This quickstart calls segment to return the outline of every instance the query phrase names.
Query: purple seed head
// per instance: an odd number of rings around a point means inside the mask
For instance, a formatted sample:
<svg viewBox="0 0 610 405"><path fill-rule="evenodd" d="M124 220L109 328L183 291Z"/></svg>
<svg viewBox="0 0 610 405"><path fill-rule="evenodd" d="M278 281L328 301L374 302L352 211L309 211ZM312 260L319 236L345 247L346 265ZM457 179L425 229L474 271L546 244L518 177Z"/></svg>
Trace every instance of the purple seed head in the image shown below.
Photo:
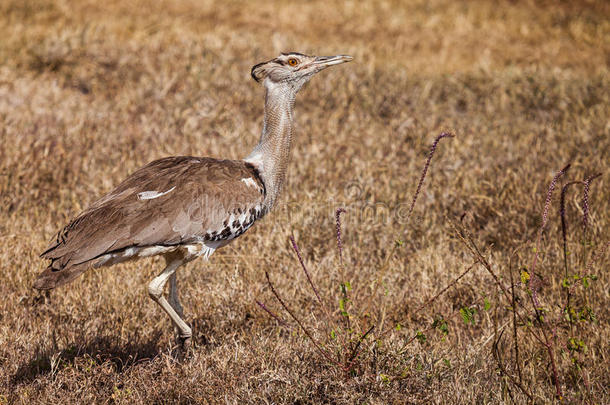
<svg viewBox="0 0 610 405"><path fill-rule="evenodd" d="M438 144L441 139L447 137L454 137L456 136L450 133L444 132L437 136L431 146L429 154L425 164L415 193L412 200L407 216L407 223L410 218L424 182L431 160L434 154Z"/></svg>
<svg viewBox="0 0 610 405"><path fill-rule="evenodd" d="M553 192L556 186L556 184L560 177L564 175L572 164L568 164L555 175L552 181L549 186L546 197L542 218L542 224L540 229L540 233L545 226L548 220L548 213L550 206Z"/></svg>
<svg viewBox="0 0 610 405"><path fill-rule="evenodd" d="M341 227L341 222L340 217L341 213L345 213L347 211L343 208L338 208L336 211L335 215L336 219L336 231L337 243L340 259L341 266L343 266L342 251Z"/></svg>
<svg viewBox="0 0 610 405"><path fill-rule="evenodd" d="M597 173L587 178L583 181L584 186L583 191L583 197L582 201L583 209L583 226L586 232L589 216L589 195L590 185L593 180L601 175L601 173Z"/></svg>
<svg viewBox="0 0 610 405"><path fill-rule="evenodd" d="M548 217L548 213L550 206L553 192L560 177L563 176L570 167L570 163L564 167L564 168L557 172L550 184L547 193L544 207L542 217L542 223L539 229L538 234L534 256L530 272L531 276L528 283L529 289L535 294L534 277L534 271L536 267L537 262L540 249L542 233L547 223ZM533 297L535 299L535 295Z"/></svg>

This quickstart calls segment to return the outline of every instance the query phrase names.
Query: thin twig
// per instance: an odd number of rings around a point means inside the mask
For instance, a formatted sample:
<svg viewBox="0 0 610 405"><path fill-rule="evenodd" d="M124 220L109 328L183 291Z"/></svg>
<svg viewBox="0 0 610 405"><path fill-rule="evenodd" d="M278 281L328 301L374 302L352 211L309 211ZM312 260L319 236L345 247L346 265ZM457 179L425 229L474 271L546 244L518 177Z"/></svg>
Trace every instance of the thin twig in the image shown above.
<svg viewBox="0 0 610 405"><path fill-rule="evenodd" d="M507 302L511 302L511 296L508 291L508 290L500 281L497 275L493 271L490 264L481 252L468 230L462 226L458 230L458 226L452 219L448 219L460 241L464 244L471 253L493 278L495 283L500 289L506 298ZM545 344L544 340L533 330L530 329L531 333L540 344ZM520 321L525 325L527 324L519 312L516 313Z"/></svg>
<svg viewBox="0 0 610 405"><path fill-rule="evenodd" d="M422 334L424 334L436 328L437 326L437 320L435 319L430 326L426 328L422 331L418 331L408 340L402 345L403 348L407 346L420 336ZM454 311L450 316L446 318L441 318L446 322L451 320L461 312L455 310ZM383 336L383 334L382 333L379 337ZM387 331L383 332L386 333Z"/></svg>
<svg viewBox="0 0 610 405"><path fill-rule="evenodd" d="M591 272L593 265L601 259L610 245L610 241L607 241L606 243L602 245L594 255L594 256L590 261L586 267L583 275L589 275Z"/></svg>
<svg viewBox="0 0 610 405"><path fill-rule="evenodd" d="M571 167L569 163L555 175L549 186L542 215L542 223L539 229L532 265L530 270L529 289L531 302L537 319L541 326L541 330L544 340L544 344L547 350L551 363L553 381L556 389L556 398L561 399L562 393L559 381L559 377L554 354L554 340L549 338L545 325L544 318L540 310L540 305L536 295L538 289L534 284L535 268L540 248L543 231L548 221L548 213L554 189L559 178L564 175L566 171Z"/></svg>
<svg viewBox="0 0 610 405"><path fill-rule="evenodd" d="M295 321L312 342L321 355L325 358L330 362L336 365L340 366L342 365L332 358L321 346L314 338L308 330L304 326L300 320L289 308L284 302L276 290L270 279L269 275L267 271L265 271L265 275L272 292L278 301L281 305L289 314Z"/></svg>
<svg viewBox="0 0 610 405"><path fill-rule="evenodd" d="M288 328L288 329L292 329L290 325L289 325L282 319L272 311L268 308L267 308L265 304L257 300L255 301L257 305L265 311L273 318L277 320L281 325Z"/></svg>
<svg viewBox="0 0 610 405"><path fill-rule="evenodd" d="M430 305L433 302L441 295L445 293L448 289L452 287L460 281L467 273L471 271L474 266L479 262L476 260L463 272L449 284L441 290L433 297L420 306L415 312L419 312Z"/></svg>
<svg viewBox="0 0 610 405"><path fill-rule="evenodd" d="M293 248L297 255L298 259L310 285L316 296L320 305L320 306L324 307L324 305L320 296L315 286L305 265L301 255L300 251L296 242L293 236L290 236L290 240Z"/></svg>
<svg viewBox="0 0 610 405"><path fill-rule="evenodd" d="M427 307L431 304L443 294L452 287L456 285L465 275L471 271L478 262L478 260L474 261L469 267L450 283L447 285L431 298L428 300L414 311L416 313L420 312L423 309ZM382 337L394 329L394 325L379 333L376 338Z"/></svg>
<svg viewBox="0 0 610 405"><path fill-rule="evenodd" d="M499 337L494 342L492 351L502 374L506 375L513 384L517 387L533 402L533 396L525 387L520 381L516 381L512 375L507 371L504 365L498 348L498 344L502 337L504 330L502 330Z"/></svg>
<svg viewBox="0 0 610 405"><path fill-rule="evenodd" d="M517 369L520 384L523 381L520 360L519 353L519 345L516 315L518 310L517 308L515 292L515 285L512 268L512 260L518 249L514 249L516 250L511 255L509 259L509 270L511 286L511 299L513 332L513 336L515 356L515 362Z"/></svg>
<svg viewBox="0 0 610 405"><path fill-rule="evenodd" d="M357 344L353 349L351 354L347 362L345 367L347 372L352 366L353 362L358 354L358 350L361 345L362 341L372 332L375 326L376 325L372 325L358 340Z"/></svg>
<svg viewBox="0 0 610 405"><path fill-rule="evenodd" d="M567 222L565 212L565 199L568 187L575 184L584 184L583 182L577 181L569 182L562 187L560 199L560 212L562 235L563 248L564 264L564 280L567 280L569 276L568 256L567 243ZM571 289L567 287L566 292L566 304L565 308L567 312L569 321L570 331L574 330L573 329L573 322L570 310L571 308Z"/></svg>
<svg viewBox="0 0 610 405"><path fill-rule="evenodd" d="M504 294L507 301L510 301L510 296L506 288L500 281L498 277L492 269L490 265L487 260L481 252L471 236L469 231L462 225L458 226L452 219L448 219L458 237L471 253L477 260L476 262L481 263L486 270L490 273L495 282L501 289Z"/></svg>

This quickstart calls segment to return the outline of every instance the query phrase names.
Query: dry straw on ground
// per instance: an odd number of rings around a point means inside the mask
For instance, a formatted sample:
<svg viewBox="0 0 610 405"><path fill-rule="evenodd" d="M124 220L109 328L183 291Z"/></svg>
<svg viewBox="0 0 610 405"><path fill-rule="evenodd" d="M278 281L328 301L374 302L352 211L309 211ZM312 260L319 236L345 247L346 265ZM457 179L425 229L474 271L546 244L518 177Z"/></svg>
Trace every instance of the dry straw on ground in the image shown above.
<svg viewBox="0 0 610 405"><path fill-rule="evenodd" d="M468 403L553 402L557 384L566 403L609 403L608 253L596 253L609 240L610 85L609 75L610 11L607 2L356 1L268 2L158 1L89 1L3 0L0 4L0 248L2 282L0 286L0 403ZM179 363L172 356L173 334L168 320L148 298L144 287L162 265L157 259L95 271L46 296L30 289L35 275L45 266L37 256L57 228L139 166L165 155L186 154L240 158L256 143L262 122L262 90L249 77L250 66L286 50L323 54L346 53L356 57L353 63L319 75L300 94L297 103L297 132L288 182L279 208L236 243L218 252L209 263L193 262L179 274L187 319L193 326L196 347L191 357ZM372 332L362 341L356 366L346 372L323 357L293 322L288 330L256 304L257 300L288 322L263 276L267 270L275 288L325 348L336 348L287 237L293 234L312 279L327 304L337 340L347 337L340 315L341 284L349 280L353 329L383 319L386 327L401 319L401 328L381 337ZM431 141L444 129L459 136L440 144L409 225L403 224ZM600 172L589 186L587 232L583 233L582 182L565 190L566 258L558 207L562 185ZM572 167L557 183L537 250L533 253L550 180L568 162ZM335 209L343 206L343 272L336 249ZM575 311L566 321L562 311L568 291ZM528 287L541 308L529 308ZM566 281L566 274L598 277ZM511 307L525 306L515 317ZM357 311L360 304L375 316Z"/></svg>

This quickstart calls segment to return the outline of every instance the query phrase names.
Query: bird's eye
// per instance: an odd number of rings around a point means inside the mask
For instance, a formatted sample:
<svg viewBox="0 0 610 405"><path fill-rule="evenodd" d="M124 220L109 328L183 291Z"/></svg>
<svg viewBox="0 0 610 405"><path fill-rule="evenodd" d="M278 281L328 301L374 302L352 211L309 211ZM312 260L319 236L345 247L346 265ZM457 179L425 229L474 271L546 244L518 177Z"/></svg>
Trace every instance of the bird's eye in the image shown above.
<svg viewBox="0 0 610 405"><path fill-rule="evenodd" d="M290 66L296 66L298 63L297 59L293 58L289 58L291 59L287 59L289 60L287 61Z"/></svg>

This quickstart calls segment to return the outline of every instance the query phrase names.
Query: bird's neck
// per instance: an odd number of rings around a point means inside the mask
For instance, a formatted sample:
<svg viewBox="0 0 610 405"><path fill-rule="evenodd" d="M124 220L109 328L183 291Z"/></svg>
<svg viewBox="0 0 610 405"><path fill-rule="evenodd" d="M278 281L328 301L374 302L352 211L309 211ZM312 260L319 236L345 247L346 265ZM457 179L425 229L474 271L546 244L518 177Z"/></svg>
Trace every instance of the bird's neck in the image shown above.
<svg viewBox="0 0 610 405"><path fill-rule="evenodd" d="M245 160L253 164L258 170L266 189L265 204L268 211L272 208L281 190L286 174L287 167L290 157L290 150L293 131L293 108L296 90L287 85L281 85L265 81L266 94L263 132L259 142L250 154Z"/></svg>

